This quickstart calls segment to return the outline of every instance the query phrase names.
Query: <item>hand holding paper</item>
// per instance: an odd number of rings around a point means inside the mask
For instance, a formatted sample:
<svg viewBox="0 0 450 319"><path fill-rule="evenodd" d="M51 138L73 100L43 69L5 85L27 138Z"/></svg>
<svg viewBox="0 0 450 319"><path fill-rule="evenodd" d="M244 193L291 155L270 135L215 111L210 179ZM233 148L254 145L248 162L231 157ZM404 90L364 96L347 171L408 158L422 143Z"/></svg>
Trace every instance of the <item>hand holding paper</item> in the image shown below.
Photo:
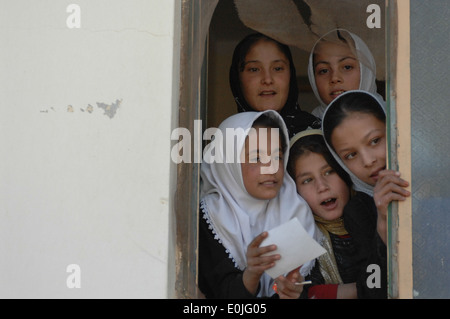
<svg viewBox="0 0 450 319"><path fill-rule="evenodd" d="M261 247L275 244L278 248L269 254L277 254L281 255L281 259L276 262L275 266L267 270L266 273L273 278L274 278L287 273L305 263L318 257L327 251L313 239L309 235L305 230L296 217L288 222L273 229L268 231L268 237L261 243Z"/></svg>

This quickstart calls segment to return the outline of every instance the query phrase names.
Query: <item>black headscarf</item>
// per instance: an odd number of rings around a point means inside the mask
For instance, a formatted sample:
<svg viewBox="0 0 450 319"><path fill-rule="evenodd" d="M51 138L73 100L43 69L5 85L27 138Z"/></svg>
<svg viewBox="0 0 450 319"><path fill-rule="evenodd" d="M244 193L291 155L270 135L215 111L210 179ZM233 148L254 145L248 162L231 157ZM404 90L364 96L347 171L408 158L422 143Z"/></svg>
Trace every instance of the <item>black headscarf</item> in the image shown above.
<svg viewBox="0 0 450 319"><path fill-rule="evenodd" d="M284 120L288 129L290 137L301 131L305 130L309 127L317 129L321 128L321 120L309 113L300 109L298 102L298 88L296 76L296 72L291 53L289 47L275 40L260 33L255 33L247 36L237 45L233 54L232 63L229 76L230 86L237 105L238 112L255 111L246 101L241 88L239 74L242 70L245 57L253 44L262 39L273 41L285 55L289 61L290 69L290 84L288 97L286 103L279 113Z"/></svg>

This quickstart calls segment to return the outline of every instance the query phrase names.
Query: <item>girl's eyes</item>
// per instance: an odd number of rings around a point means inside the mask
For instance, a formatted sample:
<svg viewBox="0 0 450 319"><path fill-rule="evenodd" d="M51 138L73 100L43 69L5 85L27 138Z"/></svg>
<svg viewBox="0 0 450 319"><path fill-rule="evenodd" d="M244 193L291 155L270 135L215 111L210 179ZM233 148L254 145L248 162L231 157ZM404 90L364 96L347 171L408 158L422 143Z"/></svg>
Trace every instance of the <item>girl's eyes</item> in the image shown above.
<svg viewBox="0 0 450 319"><path fill-rule="evenodd" d="M262 69L259 67L252 67L250 66L246 68L246 71L249 72L254 73L259 71ZM285 70L285 67L283 66L274 66L273 69L275 72L280 72Z"/></svg>
<svg viewBox="0 0 450 319"><path fill-rule="evenodd" d="M373 147L378 146L381 142L383 138L384 137L376 137L370 139L365 147ZM350 160L354 159L357 155L357 153L358 152L355 151L351 152L343 155L345 156L341 157L345 160Z"/></svg>
<svg viewBox="0 0 450 319"><path fill-rule="evenodd" d="M372 139L370 143L372 145L377 145L380 141L381 138L377 138L379 137Z"/></svg>
<svg viewBox="0 0 450 319"><path fill-rule="evenodd" d="M271 160L279 161L283 161L283 155L275 155L277 156L273 156L270 160L267 159L267 157L264 158L265 162L265 163L262 164L267 164L267 162ZM249 163L258 163L258 164L262 163L261 159L263 159L259 156L256 156L252 158L249 158Z"/></svg>
<svg viewBox="0 0 450 319"><path fill-rule="evenodd" d="M330 70L326 68L321 68L323 69L319 69L316 71L317 75L324 75L330 72ZM356 68L354 67L356 66L350 65L345 65L341 68L344 68L342 69L346 71L350 71Z"/></svg>
<svg viewBox="0 0 450 319"><path fill-rule="evenodd" d="M377 138L372 139L369 141L369 145L372 146L376 146L380 143L381 139L382 138L377 137ZM356 157L357 152L352 152L343 156L344 159L346 160L350 160Z"/></svg>
<svg viewBox="0 0 450 319"><path fill-rule="evenodd" d="M312 177L307 177L300 181L301 184L306 185L311 183L315 179ZM326 170L322 173L324 177L329 176L335 172L332 168L330 168Z"/></svg>
<svg viewBox="0 0 450 319"><path fill-rule="evenodd" d="M318 75L323 75L328 73L328 69L319 69L317 72Z"/></svg>
<svg viewBox="0 0 450 319"><path fill-rule="evenodd" d="M356 152L352 152L352 153L347 154L343 157L347 160L350 160L354 158L356 156Z"/></svg>

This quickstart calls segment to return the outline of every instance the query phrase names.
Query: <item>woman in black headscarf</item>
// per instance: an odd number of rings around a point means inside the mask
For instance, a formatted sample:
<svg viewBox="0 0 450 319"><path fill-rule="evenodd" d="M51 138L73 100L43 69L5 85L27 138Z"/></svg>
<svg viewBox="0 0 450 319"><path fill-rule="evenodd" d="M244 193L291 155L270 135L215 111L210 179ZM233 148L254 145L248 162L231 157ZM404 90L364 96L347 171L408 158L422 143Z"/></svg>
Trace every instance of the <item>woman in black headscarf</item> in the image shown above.
<svg viewBox="0 0 450 319"><path fill-rule="evenodd" d="M298 104L298 90L295 67L289 47L271 38L260 33L255 33L247 36L239 43L235 49L230 70L230 86L237 105L238 112L253 111L262 111L270 109L278 111L286 123L290 137L308 128L320 128L320 119L307 112L301 110Z"/></svg>

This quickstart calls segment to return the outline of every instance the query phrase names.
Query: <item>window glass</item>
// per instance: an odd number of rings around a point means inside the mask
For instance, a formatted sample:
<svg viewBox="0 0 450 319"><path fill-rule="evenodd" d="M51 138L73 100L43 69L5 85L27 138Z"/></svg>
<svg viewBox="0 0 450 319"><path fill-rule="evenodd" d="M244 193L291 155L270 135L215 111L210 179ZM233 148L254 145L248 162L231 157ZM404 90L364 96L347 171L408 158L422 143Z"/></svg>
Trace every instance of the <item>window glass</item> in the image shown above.
<svg viewBox="0 0 450 319"><path fill-rule="evenodd" d="M450 24L448 18L450 12L447 0L424 1L412 0L410 4L411 12L410 20L411 26L411 102L412 184L413 258L414 298L450 298L450 274L449 270L450 254L450 173L449 169L450 131L450 109L449 105L450 95L448 70L450 43Z"/></svg>

